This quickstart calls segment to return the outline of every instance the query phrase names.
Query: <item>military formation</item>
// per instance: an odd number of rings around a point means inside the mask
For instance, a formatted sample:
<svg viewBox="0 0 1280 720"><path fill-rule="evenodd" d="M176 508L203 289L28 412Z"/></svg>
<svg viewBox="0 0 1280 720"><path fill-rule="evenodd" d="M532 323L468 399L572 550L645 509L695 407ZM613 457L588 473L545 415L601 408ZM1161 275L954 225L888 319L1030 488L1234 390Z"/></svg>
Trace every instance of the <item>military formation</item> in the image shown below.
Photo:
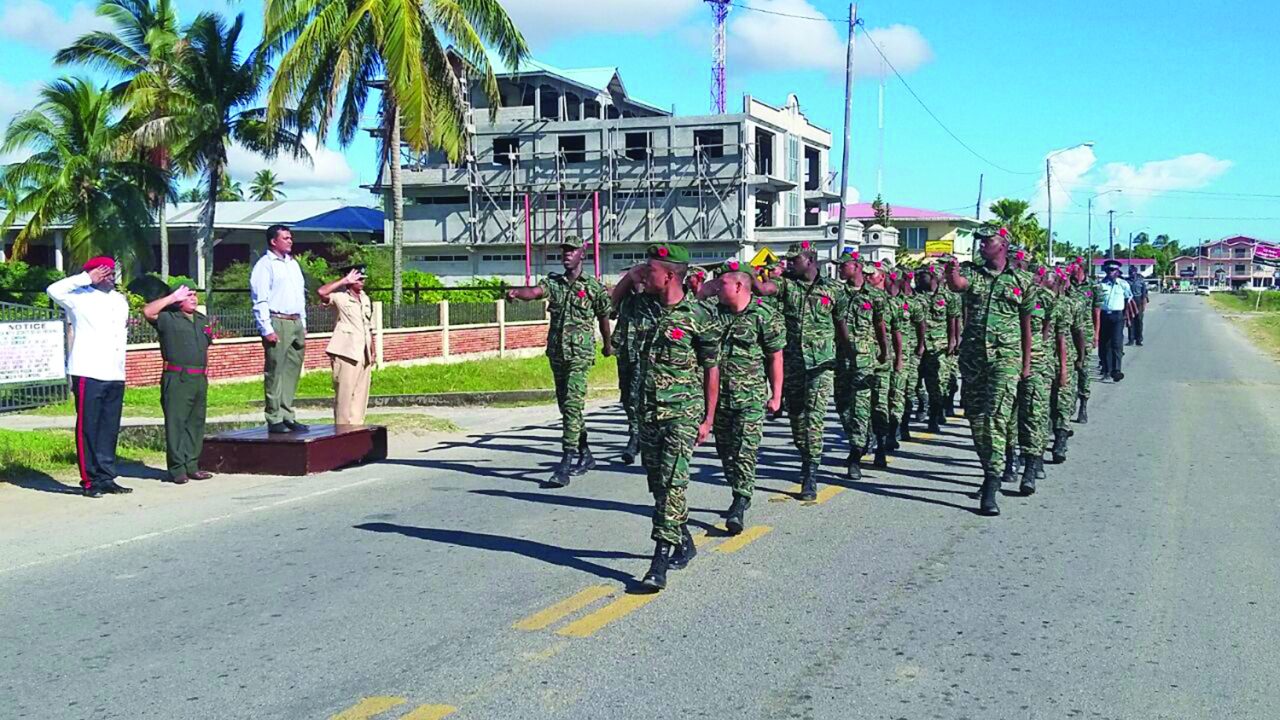
<svg viewBox="0 0 1280 720"><path fill-rule="evenodd" d="M844 476L857 482L868 454L871 467L884 467L915 424L935 433L963 411L983 472L977 512L998 516L997 497L1002 483L1017 483L1022 496L1032 495L1045 475L1045 455L1054 463L1065 463L1072 424L1087 422L1088 369L1101 309L1082 259L1053 266L1031 264L1027 252L1011 246L1005 229L987 225L976 232L981 256L970 264L947 257L911 268L859 257L858 250L846 249L836 258L834 278L822 272L816 247L807 241L791 245L785 258L759 268L731 259L707 272L691 266L688 250L676 244L655 244L610 290L582 273L583 247L571 237L562 249L566 273L508 293L515 300L547 299L551 317L547 348L563 419L563 455L547 486L560 487L594 467L583 420L587 371L595 356L595 330L599 328L605 354L617 353L620 396L629 428L622 463L641 461L654 502L652 522L653 558L640 584L653 592L666 588L668 571L686 567L698 552L688 528L687 486L695 447L711 436L732 497L724 516L729 534L742 533L754 491L758 450L765 423L785 413L800 466L800 500L817 498L829 406L834 404L848 449Z"/></svg>

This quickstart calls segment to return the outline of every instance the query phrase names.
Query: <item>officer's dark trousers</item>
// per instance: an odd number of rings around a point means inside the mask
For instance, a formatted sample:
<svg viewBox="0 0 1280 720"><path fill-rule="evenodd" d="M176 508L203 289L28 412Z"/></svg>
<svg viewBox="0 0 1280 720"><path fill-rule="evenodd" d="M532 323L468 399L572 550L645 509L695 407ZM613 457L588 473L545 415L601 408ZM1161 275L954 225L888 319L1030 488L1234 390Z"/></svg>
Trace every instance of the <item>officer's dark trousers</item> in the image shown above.
<svg viewBox="0 0 1280 720"><path fill-rule="evenodd" d="M1133 316L1129 329L1129 343L1143 343L1143 328L1144 312L1138 312Z"/></svg>
<svg viewBox="0 0 1280 720"><path fill-rule="evenodd" d="M1102 367L1103 376L1113 376L1121 372L1124 341L1124 311L1102 311L1099 335L1099 350Z"/></svg>
<svg viewBox="0 0 1280 720"><path fill-rule="evenodd" d="M206 412L208 383L205 374L166 371L161 378L161 401L164 414L165 426L167 468L171 478L189 476L199 470L198 461L202 451Z"/></svg>
<svg viewBox="0 0 1280 720"><path fill-rule="evenodd" d="M115 466L117 441L123 404L124 381L105 381L79 376L71 376L71 386L76 404L77 418L75 431L78 465L82 487L87 488L114 480L117 475Z"/></svg>

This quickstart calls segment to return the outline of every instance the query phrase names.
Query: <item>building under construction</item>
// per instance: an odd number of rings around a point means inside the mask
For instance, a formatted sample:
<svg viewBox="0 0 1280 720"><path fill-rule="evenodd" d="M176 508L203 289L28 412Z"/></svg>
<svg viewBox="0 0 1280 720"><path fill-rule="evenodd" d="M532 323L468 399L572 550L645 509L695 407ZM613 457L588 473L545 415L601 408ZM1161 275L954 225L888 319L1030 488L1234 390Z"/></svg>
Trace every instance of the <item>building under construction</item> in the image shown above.
<svg viewBox="0 0 1280 720"><path fill-rule="evenodd" d="M559 268L558 242L572 234L586 241L597 273L615 275L636 262L651 242L675 242L687 245L696 264L707 264L731 257L750 259L763 247L779 251L796 240L820 241L828 249L835 234L826 209L840 198L832 192L829 165L831 133L808 122L793 94L778 108L746 95L740 113L681 117L630 97L616 68L565 70L534 62L515 72L498 73L502 104L491 124L485 96L475 87L468 88L473 133L467 160L459 166L431 153L416 158L402 154L406 264L450 281L477 276L500 276L515 282ZM851 223L851 240L861 240L859 224Z"/></svg>

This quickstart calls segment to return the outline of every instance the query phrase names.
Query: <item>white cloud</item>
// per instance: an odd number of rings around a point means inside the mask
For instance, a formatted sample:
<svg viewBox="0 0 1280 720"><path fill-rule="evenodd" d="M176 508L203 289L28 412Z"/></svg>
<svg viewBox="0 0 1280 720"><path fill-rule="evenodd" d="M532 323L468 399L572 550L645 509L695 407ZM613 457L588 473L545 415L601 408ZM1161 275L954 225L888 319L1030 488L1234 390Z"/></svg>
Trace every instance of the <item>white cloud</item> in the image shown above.
<svg viewBox="0 0 1280 720"><path fill-rule="evenodd" d="M50 5L40 0L16 0L6 3L0 14L0 37L38 48L52 51L66 46L85 33L109 27L109 23L95 15L94 11L89 4L81 2L72 5L65 17Z"/></svg>
<svg viewBox="0 0 1280 720"><path fill-rule="evenodd" d="M1106 189L1119 188L1126 202L1131 205L1140 204L1157 195L1173 190L1189 190L1201 188L1226 173L1233 165L1232 161L1219 159L1205 153L1192 153L1165 160L1145 162L1137 166L1125 163L1109 163L1103 166L1100 187Z"/></svg>
<svg viewBox="0 0 1280 720"><path fill-rule="evenodd" d="M554 0L506 0L503 5L527 40L535 49L550 41L589 34L608 33L637 33L652 34L670 28L704 5L700 0Z"/></svg>
<svg viewBox="0 0 1280 720"><path fill-rule="evenodd" d="M10 84L0 80L0 145L11 120L20 111L32 108L37 103L40 84L35 82L31 82L20 84ZM0 165L16 162L26 158L30 153L22 149L7 153L0 152Z"/></svg>
<svg viewBox="0 0 1280 720"><path fill-rule="evenodd" d="M736 8L731 11L728 32L728 61L729 65L761 70L819 70L835 74L845 72L847 37L844 27L831 22L822 22ZM875 43L898 71L906 75L932 60L933 52L928 42L914 26L896 25L868 30L866 35L859 34L855 41L854 69L857 76L880 76L883 64L880 55L870 42ZM821 15L820 11L805 0L748 0L746 5L775 13L813 17Z"/></svg>
<svg viewBox="0 0 1280 720"><path fill-rule="evenodd" d="M357 175L342 152L323 146L318 147L315 135L307 135L302 142L311 155L311 162L285 155L269 160L236 144L228 150L228 166L230 175L235 179L241 181L247 194L249 183L257 171L269 168L284 185L283 190L290 199L297 199L368 196L367 192L355 186Z"/></svg>
<svg viewBox="0 0 1280 720"><path fill-rule="evenodd" d="M1077 202L1082 203L1091 191L1087 186L1085 176L1096 166L1097 159L1091 146L1079 146L1051 151L1045 156L1051 164L1052 186L1052 196L1054 207L1060 211L1075 199L1078 193L1082 196ZM1037 193L1031 208L1043 220L1047 206L1045 196L1045 180L1042 176L1038 182Z"/></svg>

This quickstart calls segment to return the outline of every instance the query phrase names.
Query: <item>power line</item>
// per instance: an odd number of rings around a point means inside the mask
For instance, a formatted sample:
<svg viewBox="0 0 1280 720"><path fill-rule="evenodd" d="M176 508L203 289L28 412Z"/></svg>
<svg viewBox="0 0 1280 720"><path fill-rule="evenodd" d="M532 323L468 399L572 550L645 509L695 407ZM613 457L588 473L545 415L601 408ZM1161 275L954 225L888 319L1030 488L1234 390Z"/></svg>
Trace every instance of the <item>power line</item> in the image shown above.
<svg viewBox="0 0 1280 720"><path fill-rule="evenodd" d="M835 24L846 25L848 21L825 16L812 16L795 14L769 10L757 7L745 5L740 3L732 2L730 5L741 9L765 14L802 20L831 23Z"/></svg>

